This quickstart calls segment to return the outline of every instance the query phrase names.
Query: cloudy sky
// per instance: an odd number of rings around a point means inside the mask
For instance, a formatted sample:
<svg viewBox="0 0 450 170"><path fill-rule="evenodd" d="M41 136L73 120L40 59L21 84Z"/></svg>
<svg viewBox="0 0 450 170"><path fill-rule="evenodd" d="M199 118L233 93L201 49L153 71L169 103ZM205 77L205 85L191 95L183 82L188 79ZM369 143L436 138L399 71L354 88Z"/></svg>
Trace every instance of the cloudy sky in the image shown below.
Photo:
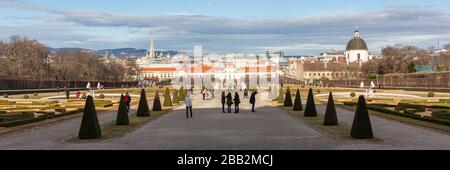
<svg viewBox="0 0 450 170"><path fill-rule="evenodd" d="M371 51L379 52L382 47L395 44L414 45L424 48L438 46L437 42L450 42L450 1L444 0L332 0L220 0L79 0L0 0L0 40L6 40L12 35L19 35L38 40L52 47L77 47L93 49L122 48L126 47L139 48L148 48L150 37L154 37L158 50L178 50L191 51L194 45L202 45L205 51L217 53L228 52L244 52L248 53L281 50L290 55L315 55L325 50L334 49L343 49L352 36L356 25L358 26Z"/></svg>

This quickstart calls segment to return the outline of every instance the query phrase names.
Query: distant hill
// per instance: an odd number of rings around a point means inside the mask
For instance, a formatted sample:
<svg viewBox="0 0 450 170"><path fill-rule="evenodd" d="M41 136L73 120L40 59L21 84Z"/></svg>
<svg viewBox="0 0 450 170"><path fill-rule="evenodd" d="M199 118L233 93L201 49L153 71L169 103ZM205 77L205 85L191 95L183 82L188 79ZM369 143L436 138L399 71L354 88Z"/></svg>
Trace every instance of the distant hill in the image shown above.
<svg viewBox="0 0 450 170"><path fill-rule="evenodd" d="M104 56L107 51L110 54L108 55L113 55L116 57L130 57L132 56L141 57L146 55L147 50L143 49L129 48L107 49L98 50L94 50L79 48L50 48L52 52L67 51L73 52L74 51L80 50L90 52L96 52L98 55L103 56ZM156 51L157 55L160 55L158 54L162 53L165 55L169 54L170 55L172 56L178 54L178 51L168 50L170 51Z"/></svg>
<svg viewBox="0 0 450 170"><path fill-rule="evenodd" d="M72 52L82 50L80 51L84 51L93 52L94 50L85 49L81 48L50 48L51 52L55 52L66 51Z"/></svg>

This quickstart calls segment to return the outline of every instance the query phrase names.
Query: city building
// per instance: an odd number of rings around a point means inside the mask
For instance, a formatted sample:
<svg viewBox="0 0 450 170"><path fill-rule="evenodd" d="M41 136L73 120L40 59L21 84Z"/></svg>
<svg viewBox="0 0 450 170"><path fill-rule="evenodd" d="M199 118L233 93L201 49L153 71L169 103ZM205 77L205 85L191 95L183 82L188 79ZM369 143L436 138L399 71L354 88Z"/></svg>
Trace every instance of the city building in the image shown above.
<svg viewBox="0 0 450 170"><path fill-rule="evenodd" d="M153 39L152 39L148 50L145 57L139 58L136 60L136 64L138 68L138 76L140 81L148 79L168 79L172 78L175 74L178 66L177 63L172 62L170 55L166 56L161 53L158 55L156 54L155 47Z"/></svg>
<svg viewBox="0 0 450 170"><path fill-rule="evenodd" d="M356 79L361 76L362 72L361 71L360 62L353 62L348 64L344 62L332 62L309 59L302 59L300 60L291 60L290 69L286 74L287 77L302 81L308 85L313 85L311 84L317 85L321 84L321 81L328 80L354 79Z"/></svg>
<svg viewBox="0 0 450 170"><path fill-rule="evenodd" d="M153 40L145 57L139 58L135 61L138 67L139 80L143 82L156 79L160 81L170 80L175 87L179 86L183 86L187 88L194 87L199 88L204 87L220 89L236 89L270 87L265 82L274 80L284 73L280 69L280 60L284 54L281 52L269 52L259 55L254 55L239 53L229 53L218 55L203 55L194 57L188 56L182 52L174 56L156 55Z"/></svg>
<svg viewBox="0 0 450 170"><path fill-rule="evenodd" d="M357 28L354 33L354 37L347 43L347 46L344 55L345 55L347 64L349 64L353 62L361 61L362 62L366 62L372 59L372 57L373 56L369 55L369 51L366 42L362 39L359 31L358 28Z"/></svg>
<svg viewBox="0 0 450 170"><path fill-rule="evenodd" d="M332 48L332 50L324 52L321 53L317 58L322 61L333 62L346 62L345 51L341 50L333 50Z"/></svg>

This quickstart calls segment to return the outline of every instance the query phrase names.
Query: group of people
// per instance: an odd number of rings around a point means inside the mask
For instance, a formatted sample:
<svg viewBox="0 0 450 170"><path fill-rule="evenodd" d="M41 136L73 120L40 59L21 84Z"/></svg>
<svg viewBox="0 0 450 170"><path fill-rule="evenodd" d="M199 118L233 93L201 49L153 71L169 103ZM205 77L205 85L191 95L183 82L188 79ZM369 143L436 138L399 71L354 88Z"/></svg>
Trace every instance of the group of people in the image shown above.
<svg viewBox="0 0 450 170"><path fill-rule="evenodd" d="M240 97L238 92L235 92L234 97L234 99L231 92L229 92L226 96L224 91L223 93L222 91L221 101L222 105L222 112L225 113L232 113L232 107L233 103L235 107L234 109L235 109L234 113L239 113L240 111L239 104L240 106L241 102ZM192 108L193 108L192 101L192 89L186 96L185 98L186 114L187 119L191 118L193 117ZM256 96L259 92L255 91L253 92L252 92L249 98L249 103L252 104L252 112L255 112ZM248 94L249 90L245 89L244 94L244 98L248 98ZM205 90L202 90L202 94L204 98L205 96ZM225 105L227 105L227 111L225 111Z"/></svg>
<svg viewBox="0 0 450 170"><path fill-rule="evenodd" d="M239 108L240 102L241 104L239 93L237 92L236 91L233 99L232 94L230 91L226 96L225 93L226 92L222 92L221 102L222 104L222 112L225 113L227 112L230 113L232 112L232 107L233 103L235 107L235 112L233 113L239 113L240 109ZM255 108L257 91L253 92L252 91L250 98L249 103L252 104L252 112L255 112ZM244 98L248 98L248 91L246 88L244 91ZM225 105L227 105L227 109L225 112Z"/></svg>

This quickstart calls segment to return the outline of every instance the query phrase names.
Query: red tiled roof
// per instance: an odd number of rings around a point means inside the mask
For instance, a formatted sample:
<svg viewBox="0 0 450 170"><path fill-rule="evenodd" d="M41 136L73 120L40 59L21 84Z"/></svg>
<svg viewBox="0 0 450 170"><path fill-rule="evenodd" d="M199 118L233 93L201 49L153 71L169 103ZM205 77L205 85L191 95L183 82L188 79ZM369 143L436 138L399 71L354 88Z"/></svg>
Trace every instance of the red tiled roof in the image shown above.
<svg viewBox="0 0 450 170"><path fill-rule="evenodd" d="M244 67L240 69L242 69L246 72L251 72L249 71L255 72L266 71L271 72L273 70L272 66L268 66L264 67Z"/></svg>
<svg viewBox="0 0 450 170"><path fill-rule="evenodd" d="M156 71L176 71L176 68L141 68L140 71L149 71L147 72Z"/></svg>

